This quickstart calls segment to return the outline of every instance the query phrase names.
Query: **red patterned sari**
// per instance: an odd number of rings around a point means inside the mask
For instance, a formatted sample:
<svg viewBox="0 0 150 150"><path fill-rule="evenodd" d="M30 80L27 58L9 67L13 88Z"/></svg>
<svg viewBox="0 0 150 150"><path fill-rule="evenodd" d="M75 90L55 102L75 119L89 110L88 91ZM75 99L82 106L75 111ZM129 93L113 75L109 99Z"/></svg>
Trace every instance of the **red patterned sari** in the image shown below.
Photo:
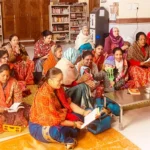
<svg viewBox="0 0 150 150"><path fill-rule="evenodd" d="M17 56L15 52L14 52L10 43L3 47L9 52L9 62L14 64L13 69L14 67L14 75L15 75L14 77L19 81L25 81L27 85L28 84L34 84L33 77L34 79L33 75L34 67L34 62L30 60L28 55L26 51L24 46L20 44L19 47L20 45L20 54L18 55Z"/></svg>
<svg viewBox="0 0 150 150"><path fill-rule="evenodd" d="M129 48L128 52L128 56L127 57L129 61L130 65L129 71L129 75L131 80L129 83L129 86L132 87L137 87L137 88L139 87L146 86L147 83L150 82L150 67L144 67L140 66L140 62L144 62L145 61L149 58L150 58L150 47L148 46L147 46L140 48L136 42Z"/></svg>
<svg viewBox="0 0 150 150"><path fill-rule="evenodd" d="M21 89L20 89L17 81L13 78L9 78L9 79L5 85L2 85L0 82L0 107L3 108L9 108L13 103L18 102L22 102L22 93ZM2 132L2 127L3 123L12 125L16 125L27 126L28 122L27 123L30 107L29 105L24 103L24 108L22 109L20 109L16 112L9 113L6 111L0 113L0 125L1 129L0 129Z"/></svg>

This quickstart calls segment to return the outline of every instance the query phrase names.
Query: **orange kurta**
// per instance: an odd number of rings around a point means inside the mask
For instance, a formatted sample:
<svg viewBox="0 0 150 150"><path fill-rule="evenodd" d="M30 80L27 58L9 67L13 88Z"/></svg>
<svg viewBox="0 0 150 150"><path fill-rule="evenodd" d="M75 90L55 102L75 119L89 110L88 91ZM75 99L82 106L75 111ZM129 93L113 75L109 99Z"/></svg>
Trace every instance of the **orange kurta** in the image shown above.
<svg viewBox="0 0 150 150"><path fill-rule="evenodd" d="M31 122L39 124L43 126L51 126L58 125L64 120L65 120L67 112L70 111L70 112L72 111L67 100L65 96L65 94L62 88L58 89L60 90L55 90L55 91L45 82L39 89L35 97L33 104L31 108L30 119ZM61 100L61 104L60 102ZM62 107L63 106L65 107Z"/></svg>

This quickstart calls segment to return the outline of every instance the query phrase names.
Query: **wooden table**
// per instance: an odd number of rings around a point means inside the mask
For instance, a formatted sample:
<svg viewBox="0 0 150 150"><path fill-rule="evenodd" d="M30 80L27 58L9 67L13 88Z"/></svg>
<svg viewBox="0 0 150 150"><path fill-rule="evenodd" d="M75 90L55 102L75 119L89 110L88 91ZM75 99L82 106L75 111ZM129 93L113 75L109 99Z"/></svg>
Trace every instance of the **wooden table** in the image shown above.
<svg viewBox="0 0 150 150"><path fill-rule="evenodd" d="M133 95L129 94L127 89L125 90L116 91L108 93L105 93L104 96L104 103L106 104L107 99L108 99L116 103L120 106L120 110L119 123L119 127L122 131L123 127L123 111L128 110L136 109L138 108L150 106L150 93L146 93L145 90L145 88L141 88L139 89L141 93L140 95Z"/></svg>

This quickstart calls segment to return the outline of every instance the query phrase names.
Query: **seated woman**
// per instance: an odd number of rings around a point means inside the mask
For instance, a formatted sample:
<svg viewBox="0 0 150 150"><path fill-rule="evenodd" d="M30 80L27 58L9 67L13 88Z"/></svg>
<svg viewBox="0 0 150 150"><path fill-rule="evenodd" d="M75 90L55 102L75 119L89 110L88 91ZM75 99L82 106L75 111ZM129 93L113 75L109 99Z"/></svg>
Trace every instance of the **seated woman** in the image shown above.
<svg viewBox="0 0 150 150"><path fill-rule="evenodd" d="M75 49L80 51L81 55L82 53L82 51L85 50L90 50L94 49L94 45L91 35L89 35L89 30L87 26L83 26L82 29L76 39L75 44Z"/></svg>
<svg viewBox="0 0 150 150"><path fill-rule="evenodd" d="M91 51L87 51L83 52L82 56L82 60L81 61L77 63L76 67L79 73L82 66L86 66L90 68L91 69L91 73L93 74L97 74L98 73L98 69L97 65L93 62L93 57L94 57Z"/></svg>
<svg viewBox="0 0 150 150"><path fill-rule="evenodd" d="M93 58L94 56L91 51L84 51L82 55L82 59L81 61L77 63L76 67L78 71L79 72L83 71L82 70L83 65L84 66L89 68L91 72L91 74L96 75L98 74L98 69L97 65L93 62ZM104 87L100 86L100 81L102 80L96 80L99 82L97 82L90 78L89 80L85 82L90 88L92 92L94 89L96 92L97 93L99 91L100 94L101 92L101 96L99 95L101 97L103 93L103 88ZM97 94L91 94L95 97L94 95L98 95ZM94 78L96 77L94 76L93 76ZM95 90L96 88L97 90Z"/></svg>
<svg viewBox="0 0 150 150"><path fill-rule="evenodd" d="M34 66L34 62L30 60L28 55L26 51L24 46L19 42L19 39L17 35L13 34L14 35L11 35L9 39L11 41L2 48L4 48L8 51L9 55L9 60L8 60L9 62L14 64L14 70L15 78L19 81L25 81L27 85L28 84L34 84L33 77Z"/></svg>
<svg viewBox="0 0 150 150"><path fill-rule="evenodd" d="M98 69L98 71L102 70L102 68L104 61L107 56L106 53L104 56L103 50L103 46L99 44L99 46L98 44L92 52L94 56L93 58L93 62L97 65Z"/></svg>
<svg viewBox="0 0 150 150"><path fill-rule="evenodd" d="M92 103L92 101L90 99L90 88L85 84L85 81L89 80L90 76L89 76L86 74L85 74L81 77L79 77L79 74L74 64L75 64L77 59L79 56L79 51L78 51L73 48L70 48L65 51L64 52L63 57L58 62L55 67L61 69L61 70L63 73L63 85L69 88L66 91L67 95L70 97L71 97L72 101L79 106L81 106L83 108L93 108Z"/></svg>
<svg viewBox="0 0 150 150"><path fill-rule="evenodd" d="M20 109L16 112L8 113L7 110L13 103L18 102L22 102L22 94L21 90L18 85L18 83L14 78L10 77L10 67L6 64L4 64L0 66L0 125L5 124L21 126L27 126L28 124L29 114L30 106L27 104L23 103L24 108Z"/></svg>
<svg viewBox="0 0 150 150"><path fill-rule="evenodd" d="M146 36L144 32L138 32L136 35L136 41L131 46L128 51L128 55L127 58L129 62L130 66L129 71L129 75L131 79L133 82L130 86L138 88L139 87L145 86L150 80L150 61L148 60L150 57L150 45L149 47L146 43Z"/></svg>
<svg viewBox="0 0 150 150"><path fill-rule="evenodd" d="M119 29L117 27L113 27L110 31L109 36L106 38L105 39L104 52L108 54L108 55L112 55L113 54L113 50L115 47L119 47L124 51L129 47L127 43L125 46L123 39L119 34Z"/></svg>
<svg viewBox="0 0 150 150"><path fill-rule="evenodd" d="M33 104L31 108L30 119L29 127L30 133L34 138L40 141L47 143L58 142L63 143L65 144L67 149L70 149L74 147L76 143L76 138L81 127L83 119L83 116L86 116L90 111L91 110L86 111L82 109L72 102L70 98L66 97L65 93L61 85L63 81L63 75L61 70L57 68L53 68L49 70L48 71L42 85L39 89L34 99L34 100Z"/></svg>
<svg viewBox="0 0 150 150"><path fill-rule="evenodd" d="M41 38L35 43L34 50L34 56L35 68L35 72L34 76L35 78L35 82L37 82L38 83L42 76L43 66L42 68L43 63L48 57L49 51L50 53L51 48L54 44L54 42L52 40L52 32L48 30L46 30L42 32L42 38Z"/></svg>
<svg viewBox="0 0 150 150"><path fill-rule="evenodd" d="M8 52L4 49L1 49L0 52L0 66L4 64L7 64L8 62L9 56Z"/></svg>
<svg viewBox="0 0 150 150"><path fill-rule="evenodd" d="M53 68L61 58L62 56L62 47L59 45L53 45L50 52L49 51L48 58L44 61L43 66L43 75L45 75L49 69Z"/></svg>
<svg viewBox="0 0 150 150"><path fill-rule="evenodd" d="M114 48L113 52L114 56L115 68L116 70L114 82L115 82L115 90L120 90L126 88L126 84L128 80L128 65L127 60L123 58L123 52L121 48L115 47L117 48Z"/></svg>
<svg viewBox="0 0 150 150"><path fill-rule="evenodd" d="M127 61L123 58L123 52L121 48L116 48L118 47L114 48L113 52L114 56L110 56L104 61L104 65L103 68L107 74L108 77L110 81L110 85L112 85L112 89L114 88L116 90L120 90L126 88L126 84L128 80L128 65Z"/></svg>

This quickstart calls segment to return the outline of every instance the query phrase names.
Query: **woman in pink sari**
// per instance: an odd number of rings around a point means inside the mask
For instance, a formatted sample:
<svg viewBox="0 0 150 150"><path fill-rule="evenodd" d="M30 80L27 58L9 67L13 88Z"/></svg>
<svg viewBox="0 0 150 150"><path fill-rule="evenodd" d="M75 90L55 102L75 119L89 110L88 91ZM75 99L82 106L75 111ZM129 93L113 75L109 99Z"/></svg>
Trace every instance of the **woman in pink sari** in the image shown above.
<svg viewBox="0 0 150 150"><path fill-rule="evenodd" d="M133 44L129 49L127 58L130 64L129 73L131 80L133 80L133 83L131 82L130 86L135 87L140 87L145 86L149 81L150 83L150 59L149 61L150 55L150 45L149 47L146 43L146 36L144 32L138 32L136 35L136 40Z"/></svg>
<svg viewBox="0 0 150 150"><path fill-rule="evenodd" d="M27 52L26 51L24 46L20 43L19 44L19 39L17 35L13 34L14 35L11 35L9 39L11 41L7 43L4 47L8 52L9 56L8 62L9 60L9 62L14 64L14 70L15 78L19 81L25 81L27 85L28 84L34 84L33 77L34 66L34 62L30 60Z"/></svg>
<svg viewBox="0 0 150 150"><path fill-rule="evenodd" d="M113 27L110 31L110 33L108 37L106 38L105 39L104 52L108 54L109 55L113 55L113 49L117 47L119 47L123 50L126 50L128 47L128 45L125 45L123 39L119 34L119 29L117 27Z"/></svg>

